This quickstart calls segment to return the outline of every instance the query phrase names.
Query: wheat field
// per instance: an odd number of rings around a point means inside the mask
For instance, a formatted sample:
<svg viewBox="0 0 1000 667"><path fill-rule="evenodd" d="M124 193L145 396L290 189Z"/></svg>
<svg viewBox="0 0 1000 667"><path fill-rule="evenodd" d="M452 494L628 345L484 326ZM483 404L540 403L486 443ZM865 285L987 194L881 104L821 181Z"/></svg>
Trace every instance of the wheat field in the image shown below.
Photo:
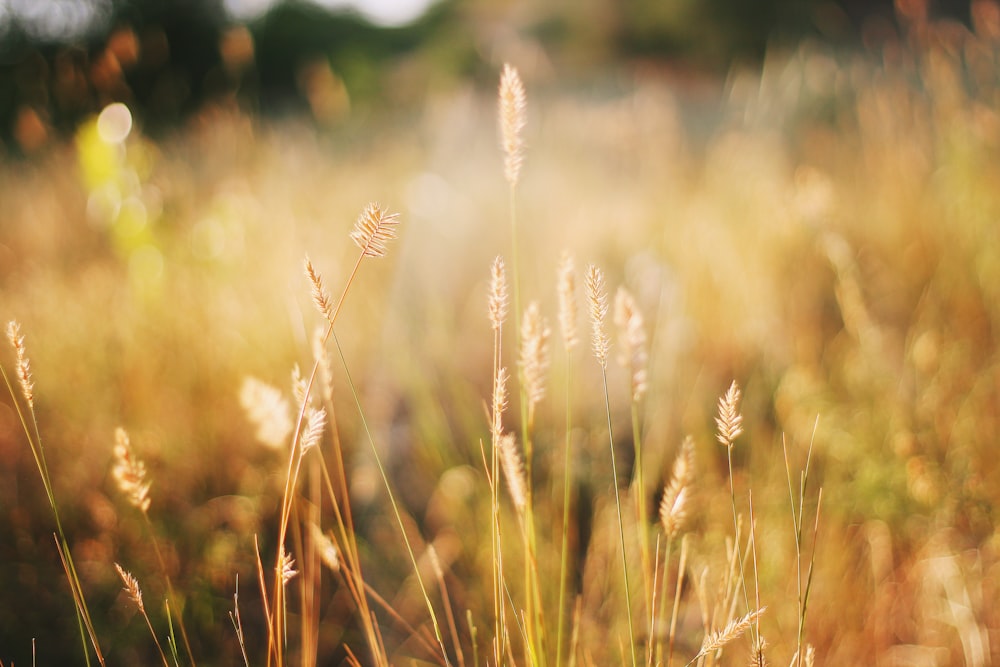
<svg viewBox="0 0 1000 667"><path fill-rule="evenodd" d="M997 422L1000 411L1000 67L1000 22L984 14L972 31L949 24L923 24L872 53L846 53L808 42L716 83L693 85L645 67L574 88L528 66L496 64L496 80L433 97L420 110L371 116L323 132L304 122L266 120L226 107L208 109L168 136L149 138L124 107L113 106L38 159L0 163L0 311L8 341L0 360L8 388L0 407L0 664L329 665L989 665L1000 653Z"/></svg>

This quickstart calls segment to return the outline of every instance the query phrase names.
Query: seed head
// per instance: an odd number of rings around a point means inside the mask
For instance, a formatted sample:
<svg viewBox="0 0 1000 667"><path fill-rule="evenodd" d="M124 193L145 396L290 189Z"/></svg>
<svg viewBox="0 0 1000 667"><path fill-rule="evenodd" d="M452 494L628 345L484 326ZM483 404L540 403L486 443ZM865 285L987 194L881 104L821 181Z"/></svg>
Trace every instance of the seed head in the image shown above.
<svg viewBox="0 0 1000 667"><path fill-rule="evenodd" d="M719 399L717 423L718 430L717 437L720 443L728 447L732 447L734 441L742 432L742 416L739 411L739 403L741 396L740 390L734 379L724 396Z"/></svg>
<svg viewBox="0 0 1000 667"><path fill-rule="evenodd" d="M397 237L398 214L390 214L377 203L373 202L368 204L359 217L351 234L352 240L362 249L364 257L381 257L385 255L387 243Z"/></svg>
<svg viewBox="0 0 1000 667"><path fill-rule="evenodd" d="M505 178L512 187L517 183L523 158L523 142L522 133L526 123L526 94L517 70L508 64L504 64L499 87L499 113L502 145L505 157L504 168Z"/></svg>
<svg viewBox="0 0 1000 667"><path fill-rule="evenodd" d="M610 339L604 330L604 322L608 309L608 299L603 274L595 265L589 265L586 280L586 287L592 327L592 345L595 356L602 368L606 369L610 344Z"/></svg>

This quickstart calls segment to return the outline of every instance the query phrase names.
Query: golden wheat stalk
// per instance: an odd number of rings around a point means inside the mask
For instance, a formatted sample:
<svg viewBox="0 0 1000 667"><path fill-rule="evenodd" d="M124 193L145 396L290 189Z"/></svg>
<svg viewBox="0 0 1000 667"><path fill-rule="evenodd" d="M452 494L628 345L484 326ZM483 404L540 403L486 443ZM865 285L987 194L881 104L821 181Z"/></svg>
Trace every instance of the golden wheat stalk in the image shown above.
<svg viewBox="0 0 1000 667"><path fill-rule="evenodd" d="M663 494L659 510L661 524L668 538L675 538L684 527L688 516L688 509L692 492L691 488L694 478L694 440L689 436L684 441L675 461L670 481Z"/></svg>
<svg viewBox="0 0 1000 667"><path fill-rule="evenodd" d="M545 379L549 364L548 347L548 339L550 335L550 330L537 302L531 302L522 319L521 334L520 367L527 397L529 414L532 414L536 404L541 401L545 394Z"/></svg>
<svg viewBox="0 0 1000 667"><path fill-rule="evenodd" d="M718 429L717 438L720 443L727 447L731 448L735 440L742 432L742 416L739 411L739 404L741 396L740 389L734 379L725 395L719 399L716 422Z"/></svg>
<svg viewBox="0 0 1000 667"><path fill-rule="evenodd" d="M526 124L526 93L517 70L509 64L505 64L502 71L499 88L499 114L502 146L504 154L504 176L512 188L517 183L523 159L523 130Z"/></svg>
<svg viewBox="0 0 1000 667"><path fill-rule="evenodd" d="M622 345L620 360L622 364L630 372L633 401L638 402L646 392L648 385L648 365L647 336L643 317L633 296L624 286L616 291L614 321L619 330L619 335Z"/></svg>
<svg viewBox="0 0 1000 667"><path fill-rule="evenodd" d="M357 220L354 228L350 235L351 239L361 248L365 257L383 257L386 252L388 242L397 238L398 214L390 214L375 201L367 205Z"/></svg>
<svg viewBox="0 0 1000 667"><path fill-rule="evenodd" d="M586 277L586 286L592 329L592 346L595 356L602 368L606 370L611 338L604 332L604 323L608 310L608 298L603 273L596 265L589 265Z"/></svg>
<svg viewBox="0 0 1000 667"><path fill-rule="evenodd" d="M128 434L123 428L119 427L115 432L115 445L113 450L114 462L112 469L112 474L120 490L130 504L144 513L148 511L150 504L149 491L152 483L147 481L145 464L137 458L132 450Z"/></svg>

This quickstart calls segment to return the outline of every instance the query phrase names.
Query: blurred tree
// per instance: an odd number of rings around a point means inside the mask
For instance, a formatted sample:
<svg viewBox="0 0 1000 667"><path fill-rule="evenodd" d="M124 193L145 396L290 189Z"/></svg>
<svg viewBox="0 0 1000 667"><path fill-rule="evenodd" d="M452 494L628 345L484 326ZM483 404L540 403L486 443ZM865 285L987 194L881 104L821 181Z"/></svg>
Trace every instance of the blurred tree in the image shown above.
<svg viewBox="0 0 1000 667"><path fill-rule="evenodd" d="M864 23L875 15L884 25L919 12L968 20L969 0L847 0L528 0L440 0L419 20L403 27L379 28L354 13L332 13L305 0L284 0L245 27L235 26L222 0L70 0L32 5L28 0L0 5L0 141L26 153L44 146L51 135L70 132L84 116L115 100L128 103L149 132L176 122L208 101L236 99L258 110L309 109L319 121L333 122L367 99L394 106L415 101L435 82L491 72L498 58L553 64L563 77L632 59L657 60L724 73L735 60L758 60L771 43L792 43L806 35L856 42ZM47 24L42 6L54 8Z"/></svg>

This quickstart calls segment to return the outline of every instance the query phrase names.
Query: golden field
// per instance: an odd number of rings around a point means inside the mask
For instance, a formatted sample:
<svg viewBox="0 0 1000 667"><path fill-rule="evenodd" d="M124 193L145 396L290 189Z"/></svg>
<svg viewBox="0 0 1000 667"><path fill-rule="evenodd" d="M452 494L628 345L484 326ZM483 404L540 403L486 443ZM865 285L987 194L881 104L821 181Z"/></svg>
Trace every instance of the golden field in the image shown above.
<svg viewBox="0 0 1000 667"><path fill-rule="evenodd" d="M989 665L1000 653L997 424L1000 413L1000 67L1000 28L985 21L974 33L952 25L926 26L872 54L845 54L809 42L716 84L679 81L648 67L627 68L592 83L561 86L553 72L521 68L528 100L522 163L515 185L505 178L495 88L462 86L406 113L359 115L328 131L215 107L155 142L137 125L122 139L110 114L34 160L0 165L0 319L19 321L24 357L7 344L0 359L11 390L0 403L0 662L21 664L60 664L113 664L453 664L646 664ZM350 233L372 200L400 216L384 257L362 257ZM592 351L590 264L607 280L610 347L605 374ZM501 365L510 376L500 430L514 435L528 502L517 502L517 465L501 472L494 379ZM558 277L564 251L574 256L578 344L567 351ZM490 325L491 265L499 254L506 264L507 315L497 333ZM631 338L614 321L619 286L632 295L644 335ZM47 476L77 577L69 584L52 535L57 529L43 481ZM307 255L339 310L325 320L302 264ZM663 495L683 487L684 523L669 536ZM740 434L720 443L717 405L735 379L742 395L720 419ZM324 348L330 381L315 360L314 337L335 319ZM123 470L118 426L145 467ZM94 631L81 631L71 589L81 591ZM141 587L149 624L140 612L116 563ZM692 464L679 481L675 459L690 434ZM293 367L307 378L319 368L309 392L293 391ZM18 374L30 358L33 409ZM279 542L294 560L282 578Z"/></svg>

